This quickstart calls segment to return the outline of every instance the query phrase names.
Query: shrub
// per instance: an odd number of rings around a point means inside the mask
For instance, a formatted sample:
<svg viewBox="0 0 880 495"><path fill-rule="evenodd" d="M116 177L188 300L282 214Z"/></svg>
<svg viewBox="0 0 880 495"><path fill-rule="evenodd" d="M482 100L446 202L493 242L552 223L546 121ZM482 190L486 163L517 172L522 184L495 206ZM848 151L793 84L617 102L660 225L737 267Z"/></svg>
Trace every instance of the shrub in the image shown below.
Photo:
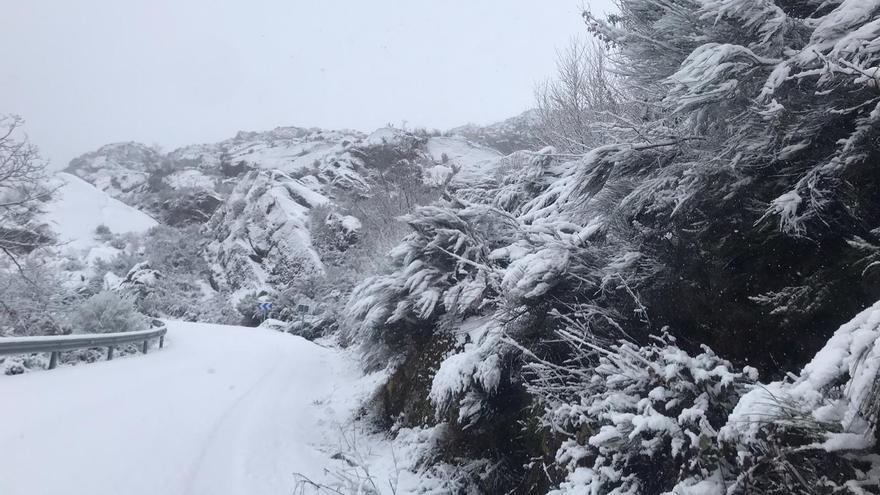
<svg viewBox="0 0 880 495"><path fill-rule="evenodd" d="M73 327L77 333L100 333L127 332L141 330L147 328L147 321L145 317L137 312L131 299L111 291L102 291L86 300L74 310L71 319Z"/></svg>
<svg viewBox="0 0 880 495"><path fill-rule="evenodd" d="M257 293L252 292L243 296L236 305L236 309L241 316L243 325L256 327L263 321L264 317L272 317L274 313L270 312L269 314L265 315L260 312L258 305L261 302L260 297Z"/></svg>
<svg viewBox="0 0 880 495"><path fill-rule="evenodd" d="M13 269L8 271L0 270L0 335L55 335L68 333L66 316L75 295L66 287L53 268L45 266L29 257L23 262L20 270Z"/></svg>
<svg viewBox="0 0 880 495"><path fill-rule="evenodd" d="M740 371L706 347L697 355L691 355L677 346L674 338L666 333L644 346L625 341L604 348L585 340L581 329L562 329L558 335L573 351L573 358L561 366L539 361L526 367L535 374L529 388L546 403L545 425L553 431L564 432L565 439L556 454L556 463L569 473L557 494L574 493L579 489L589 493L689 493L690 488L701 486L708 494L730 471L730 466L723 457L717 442L717 434L739 399L757 380L756 370L749 368Z"/></svg>
<svg viewBox="0 0 880 495"><path fill-rule="evenodd" d="M179 273L196 275L208 271L208 266L202 255L199 230L197 226L189 226L177 228L160 225L151 229L144 241L144 249L146 257L152 267L166 273Z"/></svg>
<svg viewBox="0 0 880 495"><path fill-rule="evenodd" d="M95 229L94 233L96 239L103 241L109 241L113 235L109 227L103 224L99 224Z"/></svg>

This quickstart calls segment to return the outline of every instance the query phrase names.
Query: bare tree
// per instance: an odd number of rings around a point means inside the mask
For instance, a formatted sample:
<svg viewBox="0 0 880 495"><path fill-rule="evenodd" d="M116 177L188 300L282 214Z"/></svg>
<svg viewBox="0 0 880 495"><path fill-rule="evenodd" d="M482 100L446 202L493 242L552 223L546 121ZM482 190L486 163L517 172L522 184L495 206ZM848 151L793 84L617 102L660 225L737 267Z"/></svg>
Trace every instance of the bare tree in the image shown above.
<svg viewBox="0 0 880 495"><path fill-rule="evenodd" d="M50 240L49 236L34 221L35 214L39 212L40 205L51 195L52 191L47 185L46 164L39 156L37 148L22 134L20 129L24 122L20 117L14 115L0 116L0 251L8 257L18 266L16 256L29 252Z"/></svg>
<svg viewBox="0 0 880 495"><path fill-rule="evenodd" d="M616 121L626 121L621 114L621 92L607 66L606 48L600 43L592 39L573 38L565 49L559 51L557 55L557 69L555 77L540 85L535 92L540 125L538 131L539 139L547 145L554 146L557 150L575 153L583 153L599 144L608 143L607 129Z"/></svg>

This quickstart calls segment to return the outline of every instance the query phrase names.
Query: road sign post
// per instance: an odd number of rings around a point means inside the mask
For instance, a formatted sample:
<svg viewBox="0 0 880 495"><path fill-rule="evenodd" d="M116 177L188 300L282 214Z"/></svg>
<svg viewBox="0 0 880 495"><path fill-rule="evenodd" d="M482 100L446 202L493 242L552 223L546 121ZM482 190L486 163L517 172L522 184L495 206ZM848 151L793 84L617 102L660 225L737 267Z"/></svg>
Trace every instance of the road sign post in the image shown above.
<svg viewBox="0 0 880 495"><path fill-rule="evenodd" d="M257 305L260 312L262 316L260 321L265 321L268 317L268 316L272 309L272 302L262 302Z"/></svg>

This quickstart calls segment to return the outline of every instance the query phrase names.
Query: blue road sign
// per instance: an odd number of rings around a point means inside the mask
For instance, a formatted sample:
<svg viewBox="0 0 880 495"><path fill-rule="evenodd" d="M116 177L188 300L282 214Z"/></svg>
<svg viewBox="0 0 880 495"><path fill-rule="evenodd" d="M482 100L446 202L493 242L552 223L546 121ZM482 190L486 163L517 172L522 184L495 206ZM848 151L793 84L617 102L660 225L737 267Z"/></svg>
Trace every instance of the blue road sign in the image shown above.
<svg viewBox="0 0 880 495"><path fill-rule="evenodd" d="M270 312L272 308L272 303L270 302L264 302L258 304L259 309L263 311L264 312Z"/></svg>

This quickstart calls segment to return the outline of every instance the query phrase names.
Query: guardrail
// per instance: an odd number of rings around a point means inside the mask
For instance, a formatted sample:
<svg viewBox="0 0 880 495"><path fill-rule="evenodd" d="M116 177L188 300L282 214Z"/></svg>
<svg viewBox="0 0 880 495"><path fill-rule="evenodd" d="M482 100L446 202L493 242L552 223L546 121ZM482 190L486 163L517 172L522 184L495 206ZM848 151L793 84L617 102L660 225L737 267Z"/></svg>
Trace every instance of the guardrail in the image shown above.
<svg viewBox="0 0 880 495"><path fill-rule="evenodd" d="M162 349L167 328L164 326L142 331L96 334L85 334L50 336L0 338L0 355L9 354L24 354L36 352L51 352L50 358L49 369L54 369L57 365L60 351L99 347L107 347L107 360L113 360L115 346L133 343L142 343L142 353L147 354L150 339L158 338L158 347Z"/></svg>

